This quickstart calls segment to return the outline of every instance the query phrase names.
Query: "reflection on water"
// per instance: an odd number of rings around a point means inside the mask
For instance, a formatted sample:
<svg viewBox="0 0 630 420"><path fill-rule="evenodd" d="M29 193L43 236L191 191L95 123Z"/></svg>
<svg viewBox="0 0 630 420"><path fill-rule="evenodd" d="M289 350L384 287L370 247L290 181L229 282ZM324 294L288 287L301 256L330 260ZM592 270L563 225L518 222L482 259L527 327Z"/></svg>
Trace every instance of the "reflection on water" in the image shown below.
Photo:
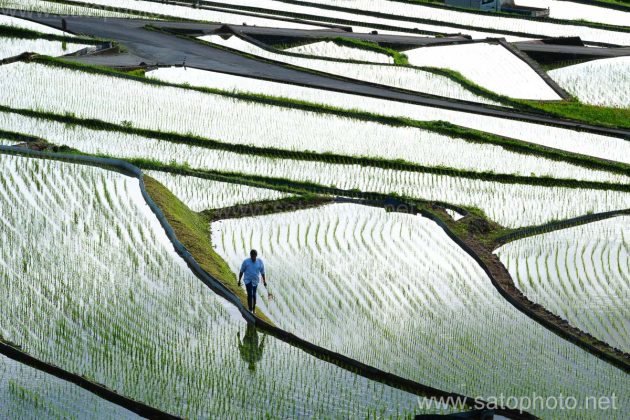
<svg viewBox="0 0 630 420"><path fill-rule="evenodd" d="M259 336L254 324L247 324L247 327L242 341L241 342L240 332L237 334L239 351L242 359L248 364L248 369L253 372L255 371L255 366L262 358L265 340L265 334L259 342Z"/></svg>

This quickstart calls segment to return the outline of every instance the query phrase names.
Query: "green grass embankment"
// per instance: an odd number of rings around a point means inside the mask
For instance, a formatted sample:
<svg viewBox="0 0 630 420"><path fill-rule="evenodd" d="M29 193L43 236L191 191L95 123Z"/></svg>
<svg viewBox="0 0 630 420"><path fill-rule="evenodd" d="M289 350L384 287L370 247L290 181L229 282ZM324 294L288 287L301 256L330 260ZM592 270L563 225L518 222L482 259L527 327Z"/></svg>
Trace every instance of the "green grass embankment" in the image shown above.
<svg viewBox="0 0 630 420"><path fill-rule="evenodd" d="M210 222L201 214L194 212L183 203L169 190L153 178L144 176L145 184L148 193L164 214L179 240L187 249L200 266L209 274L222 283L239 298L242 303L247 307L247 296L245 292L237 283L237 278L223 258L217 254L211 243ZM259 310L256 314L267 323L273 324L269 318Z"/></svg>

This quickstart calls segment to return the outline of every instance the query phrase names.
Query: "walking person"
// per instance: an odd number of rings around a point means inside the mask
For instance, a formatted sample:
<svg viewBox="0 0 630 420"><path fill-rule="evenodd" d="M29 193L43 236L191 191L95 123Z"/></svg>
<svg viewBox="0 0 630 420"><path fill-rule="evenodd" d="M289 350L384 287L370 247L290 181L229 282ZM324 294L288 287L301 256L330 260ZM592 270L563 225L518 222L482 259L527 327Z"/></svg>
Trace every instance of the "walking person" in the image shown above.
<svg viewBox="0 0 630 420"><path fill-rule="evenodd" d="M242 263L238 279L238 286L240 287L242 278L244 282L247 290L248 302L248 309L255 314L256 298L257 289L261 276L263 281L264 286L267 287L264 265L262 260L257 257L257 250L250 250L250 258L245 259Z"/></svg>

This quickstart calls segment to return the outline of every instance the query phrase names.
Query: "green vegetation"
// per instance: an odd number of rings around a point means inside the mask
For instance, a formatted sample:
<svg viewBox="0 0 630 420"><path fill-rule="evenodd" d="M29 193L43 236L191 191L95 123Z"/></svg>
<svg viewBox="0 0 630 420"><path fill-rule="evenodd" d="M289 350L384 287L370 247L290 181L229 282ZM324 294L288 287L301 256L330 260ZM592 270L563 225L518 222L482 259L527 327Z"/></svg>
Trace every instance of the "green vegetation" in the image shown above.
<svg viewBox="0 0 630 420"><path fill-rule="evenodd" d="M247 306L247 297L243 289L238 287L236 278L227 264L215 251L210 240L210 223L200 214L192 211L159 182L145 175L144 179L147 192L162 211L175 232L178 238L204 270L222 283ZM257 315L266 322L272 324L266 315L259 311Z"/></svg>
<svg viewBox="0 0 630 420"><path fill-rule="evenodd" d="M391 56L394 60L394 64L399 65L408 65L409 63L406 55L394 49L383 47L377 43L344 37L329 38L329 40L339 45L362 49L379 53Z"/></svg>
<svg viewBox="0 0 630 420"><path fill-rule="evenodd" d="M200 213L210 222L221 220L264 215L293 211L320 206L331 202L334 198L313 194L301 195L288 197L274 200L267 200L254 202L247 204L241 204L225 208L205 210Z"/></svg>
<svg viewBox="0 0 630 420"><path fill-rule="evenodd" d="M630 128L630 109L626 108L616 108L584 104L575 99L570 101L555 101L551 102L539 101L517 101L528 107L533 108L558 117L586 122L590 124L613 127Z"/></svg>
<svg viewBox="0 0 630 420"><path fill-rule="evenodd" d="M137 69L126 71L125 73L132 76L137 77L146 77L146 69L140 68L141 69Z"/></svg>

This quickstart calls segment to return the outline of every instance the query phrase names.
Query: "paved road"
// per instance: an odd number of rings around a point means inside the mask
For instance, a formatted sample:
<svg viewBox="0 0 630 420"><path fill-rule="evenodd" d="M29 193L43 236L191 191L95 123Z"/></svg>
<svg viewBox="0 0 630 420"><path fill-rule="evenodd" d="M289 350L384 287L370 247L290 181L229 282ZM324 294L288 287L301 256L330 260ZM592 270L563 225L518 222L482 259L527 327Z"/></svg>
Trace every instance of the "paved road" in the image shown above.
<svg viewBox="0 0 630 420"><path fill-rule="evenodd" d="M273 37L299 40L304 39L316 39L340 36L374 42L386 45L393 45L410 48L432 45L483 42L485 40L472 40L462 35L456 35L440 38L431 37L379 34L346 32L341 29L319 30L289 29L234 25L228 25L236 32L255 37ZM594 59L630 56L630 47L602 48L574 45L551 44L540 41L525 41L511 43L525 53L536 52L551 54L557 54L564 57L569 56L575 56ZM203 24L191 22L160 22L152 24L155 26L197 32L201 35L219 30L222 25Z"/></svg>
<svg viewBox="0 0 630 420"><path fill-rule="evenodd" d="M294 39L292 40L329 38L343 36L343 37L381 43L387 45L396 45L404 47L412 47L460 42L472 42L469 38L461 35L456 35L440 38L424 36L387 35L383 34L361 33L349 32L339 28L333 28L325 30L296 30L281 28L271 28L254 26L228 25L233 31L254 37ZM153 25L158 27L188 31L202 35L219 30L224 25L187 22L155 22Z"/></svg>
<svg viewBox="0 0 630 420"><path fill-rule="evenodd" d="M65 16L69 31L118 41L127 47L132 57L136 56L147 64L180 65L185 59L188 66L197 68L302 85L347 93L357 94L433 107L503 118L513 119L574 129L582 129L597 133L630 139L630 129L617 129L594 126L556 119L545 115L527 113L509 109L398 90L348 79L330 77L286 67L276 63L261 61L178 37L144 29L145 25L154 21L73 16ZM61 19L57 16L33 17L33 21L61 29ZM21 16L20 12L15 12L15 16Z"/></svg>

